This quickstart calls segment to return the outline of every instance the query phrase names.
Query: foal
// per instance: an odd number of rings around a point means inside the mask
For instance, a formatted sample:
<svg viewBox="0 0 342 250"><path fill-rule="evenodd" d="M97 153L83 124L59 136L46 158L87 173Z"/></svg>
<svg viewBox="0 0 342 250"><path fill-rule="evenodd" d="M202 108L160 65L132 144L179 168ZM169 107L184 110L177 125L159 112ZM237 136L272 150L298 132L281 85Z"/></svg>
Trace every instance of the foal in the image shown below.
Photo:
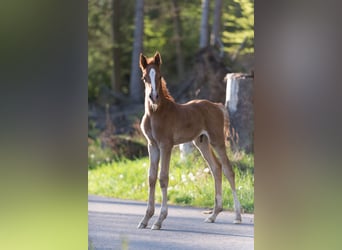
<svg viewBox="0 0 342 250"><path fill-rule="evenodd" d="M215 203L212 215L205 220L207 222L215 222L216 217L222 210L222 170L229 182L233 193L235 210L236 215L234 223L241 223L240 204L236 194L234 175L231 165L226 155L224 129L225 122L228 122L228 117L225 108L222 104L210 102L206 100L194 100L184 104L177 104L169 93L164 80L161 75L160 66L162 62L160 54L158 52L151 58L147 58L140 53L140 67L142 71L145 88L145 113L142 119L141 126L142 131L148 142L148 148L150 164L149 173L149 197L147 209L145 215L139 224L137 228L144 228L147 226L149 219L153 216L155 208L155 188L159 164L161 160L160 169L159 180L162 193L162 203L159 218L156 220L151 229L157 230L161 228L163 220L167 217L168 212L167 199L167 192L169 177L169 165L171 152L174 145L192 141L199 150L209 166L215 182ZM213 152L212 148L214 148L220 160L220 162Z"/></svg>

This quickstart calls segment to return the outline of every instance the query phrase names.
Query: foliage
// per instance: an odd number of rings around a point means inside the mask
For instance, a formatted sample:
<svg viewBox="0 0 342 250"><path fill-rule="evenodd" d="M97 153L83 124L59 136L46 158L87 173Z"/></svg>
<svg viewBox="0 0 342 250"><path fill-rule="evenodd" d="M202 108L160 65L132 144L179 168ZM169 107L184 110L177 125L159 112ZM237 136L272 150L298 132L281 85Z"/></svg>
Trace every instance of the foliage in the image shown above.
<svg viewBox="0 0 342 250"><path fill-rule="evenodd" d="M145 144L145 139L138 135L129 136L121 135L116 135L106 136L102 133L98 138L94 140L89 138L88 141L88 169L93 169L102 165L120 161L123 159L134 159L143 157L148 155L147 148Z"/></svg>
<svg viewBox="0 0 342 250"><path fill-rule="evenodd" d="M108 59L108 55L111 47L110 36L110 6L109 1L99 1L89 0L88 3L88 96L89 100L94 100L98 95L100 86L104 84L109 86L110 82L111 63Z"/></svg>
<svg viewBox="0 0 342 250"><path fill-rule="evenodd" d="M223 25L222 40L225 46L225 51L231 54L235 53L235 52L243 42L246 38L246 44L240 54L250 53L254 53L254 0L229 0L229 4L224 6L223 15Z"/></svg>
<svg viewBox="0 0 342 250"><path fill-rule="evenodd" d="M133 39L133 23L134 19L133 14L134 1L121 1L121 12L122 20L120 24L121 36L121 44L112 44L111 18L112 12L111 5L109 0L89 0L88 3L88 101L95 101L98 97L100 88L104 85L110 87L112 69L114 64L112 56L112 51L113 46L119 46L122 54L122 61L117 63L123 64L122 71L122 78L128 79L130 72L130 68ZM122 90L123 94L128 92L128 80Z"/></svg>
<svg viewBox="0 0 342 250"><path fill-rule="evenodd" d="M121 78L123 81L121 84L121 92L127 95L130 75L131 62L133 42L134 20L134 1L121 1L120 17L120 44L113 44L111 33L111 18L112 12L111 5L109 0L88 0L88 97L89 101L96 101L100 93L101 86L105 86L110 87L111 75L114 63L119 63L121 66ZM144 12L145 10L144 45L144 53L151 55L157 50L162 53L163 59L167 63L167 67L163 67L163 73L165 77L171 84L179 82L182 79L177 79L176 68L176 54L174 42L173 14L170 1L151 0L145 1ZM240 54L253 53L254 39L254 15L253 11L254 7L254 0L223 0L222 9L222 39L225 51L230 56L235 53L246 37L246 43ZM201 12L201 5L199 1L191 0L179 1L181 28L182 32L181 37L181 44L184 58L185 72L191 70L194 62L194 56L198 49ZM119 47L121 52L121 62L113 62L112 50L113 46ZM210 4L213 10L214 1Z"/></svg>
<svg viewBox="0 0 342 250"><path fill-rule="evenodd" d="M99 139L95 140L88 139L88 168L91 169L96 168L96 167L101 165L102 164L111 163L113 158L114 159L118 159L117 155L113 153L111 149L106 147L102 147L101 142Z"/></svg>
<svg viewBox="0 0 342 250"><path fill-rule="evenodd" d="M88 193L118 198L140 200L147 201L148 193L148 173L149 161L147 157L136 160L123 160L118 162L106 163L102 163L95 169L88 169ZM202 207L213 207L214 201L214 181L207 166L202 158L197 151L189 155L186 161L181 162L178 151L174 150L173 154L171 158L168 194L169 204L188 205ZM242 206L245 212L254 212L254 170L253 155L248 155L242 154L237 159L232 161L233 166L235 173L237 191ZM223 179L223 202L224 208L233 209L233 199L230 187L228 181ZM156 201L161 203L161 194L159 186L157 184L156 193ZM246 167L241 169L239 165Z"/></svg>

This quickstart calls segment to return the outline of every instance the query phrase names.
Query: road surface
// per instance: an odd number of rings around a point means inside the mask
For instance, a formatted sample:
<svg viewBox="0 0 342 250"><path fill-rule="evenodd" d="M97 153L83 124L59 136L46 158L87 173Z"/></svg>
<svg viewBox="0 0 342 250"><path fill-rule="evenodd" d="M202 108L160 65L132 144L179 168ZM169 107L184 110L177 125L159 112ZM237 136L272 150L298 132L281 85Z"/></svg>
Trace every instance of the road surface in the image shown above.
<svg viewBox="0 0 342 250"><path fill-rule="evenodd" d="M192 249L201 250L232 249L236 250L249 249L254 249L254 215L250 214L242 214L242 224L233 224L234 213L225 211L220 213L217 218L215 223L204 223L203 221L208 215L203 213L203 209L174 206L169 206L168 216L162 226L161 230L150 230L152 224L159 213L159 203L156 207L156 212L146 229L136 229L137 225L144 215L146 208L146 202L129 201L90 195L88 197L88 221L89 249L108 250L112 249L149 250L158 249L167 250L176 249L187 250Z"/></svg>

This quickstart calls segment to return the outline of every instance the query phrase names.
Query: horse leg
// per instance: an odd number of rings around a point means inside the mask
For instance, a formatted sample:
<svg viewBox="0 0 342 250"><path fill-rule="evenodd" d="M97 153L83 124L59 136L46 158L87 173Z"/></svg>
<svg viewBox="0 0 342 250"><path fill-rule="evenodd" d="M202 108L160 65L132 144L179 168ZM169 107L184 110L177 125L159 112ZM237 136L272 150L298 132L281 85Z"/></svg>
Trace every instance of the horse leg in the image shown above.
<svg viewBox="0 0 342 250"><path fill-rule="evenodd" d="M156 144L153 144L149 143L148 148L150 162L149 175L149 198L146 213L142 220L141 221L138 225L138 228L141 229L146 227L150 218L154 215L155 205L155 188L157 177L158 167L160 154L159 149Z"/></svg>
<svg viewBox="0 0 342 250"><path fill-rule="evenodd" d="M237 224L241 223L241 216L240 209L241 211L241 206L236 193L235 184L235 173L234 173L231 165L226 153L224 142L222 143L224 144L215 145L214 147L221 161L222 166L224 175L225 175L229 182L231 187L234 200L234 204L236 216L235 215L234 223Z"/></svg>
<svg viewBox="0 0 342 250"><path fill-rule="evenodd" d="M208 138L207 136L203 136L201 141L200 137L197 138L193 141L195 145L199 150L201 154L206 161L211 170L211 172L214 178L215 188L215 202L213 211L212 215L205 220L205 222L207 222L211 223L215 222L217 215L223 210L222 207L222 170L221 165L216 157L213 153L211 148L210 147L209 143Z"/></svg>
<svg viewBox="0 0 342 250"><path fill-rule="evenodd" d="M151 229L154 230L158 230L161 228L163 220L167 217L168 213L167 198L167 192L169 177L169 166L172 147L167 146L163 146L160 148L161 158L161 168L159 176L160 185L162 193L162 204L161 206L159 218L156 220Z"/></svg>

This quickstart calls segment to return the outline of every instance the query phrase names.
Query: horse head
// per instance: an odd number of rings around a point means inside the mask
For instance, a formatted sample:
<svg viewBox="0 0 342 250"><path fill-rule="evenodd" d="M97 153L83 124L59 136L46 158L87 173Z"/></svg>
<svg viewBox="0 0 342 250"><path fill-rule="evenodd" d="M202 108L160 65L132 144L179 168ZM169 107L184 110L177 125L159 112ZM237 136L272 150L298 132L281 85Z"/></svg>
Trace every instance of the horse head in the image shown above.
<svg viewBox="0 0 342 250"><path fill-rule="evenodd" d="M142 71L142 79L145 85L145 99L150 105L154 111L156 111L161 101L162 78L160 71L160 66L162 62L161 59L159 52L156 52L154 56L150 58L146 58L143 54L140 54L140 67Z"/></svg>

